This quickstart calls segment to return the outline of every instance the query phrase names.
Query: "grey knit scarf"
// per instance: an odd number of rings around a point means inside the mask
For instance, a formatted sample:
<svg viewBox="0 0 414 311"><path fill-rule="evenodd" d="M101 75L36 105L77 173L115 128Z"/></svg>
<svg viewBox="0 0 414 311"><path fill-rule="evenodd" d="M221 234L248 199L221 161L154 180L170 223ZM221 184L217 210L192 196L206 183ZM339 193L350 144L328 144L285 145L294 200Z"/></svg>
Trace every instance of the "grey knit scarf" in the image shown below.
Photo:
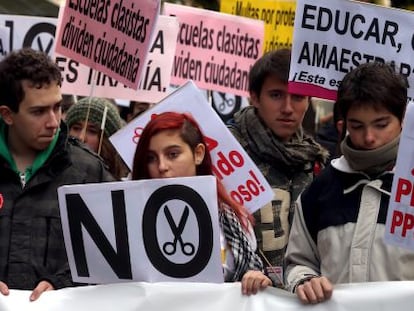
<svg viewBox="0 0 414 311"><path fill-rule="evenodd" d="M273 165L282 165L286 167L303 167L305 163L316 161L324 164L329 153L309 136L305 136L302 129L298 130L289 142L283 142L268 128L264 125L257 115L254 106L248 106L234 116L236 122L240 124L240 130L243 137L251 149L258 153L263 161Z"/></svg>
<svg viewBox="0 0 414 311"><path fill-rule="evenodd" d="M393 168L397 157L400 135L399 135L388 143L376 149L372 150L359 150L352 148L349 136L344 139L341 144L341 150L345 158L348 162L351 168L357 171L361 171L371 176L375 176Z"/></svg>

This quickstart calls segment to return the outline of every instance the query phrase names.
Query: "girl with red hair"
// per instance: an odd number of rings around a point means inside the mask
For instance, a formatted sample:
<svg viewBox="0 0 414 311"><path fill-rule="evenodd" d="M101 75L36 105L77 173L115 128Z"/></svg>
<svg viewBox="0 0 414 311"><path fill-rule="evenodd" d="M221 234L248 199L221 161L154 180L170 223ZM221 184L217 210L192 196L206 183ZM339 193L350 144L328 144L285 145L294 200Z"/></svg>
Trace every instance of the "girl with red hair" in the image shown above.
<svg viewBox="0 0 414 311"><path fill-rule="evenodd" d="M185 177L207 175L213 175L213 167L211 157L201 131L196 121L188 114L172 112L165 112L151 119L144 129L140 138L133 161L132 180L158 178ZM232 282L241 281L243 294L250 295L272 284L271 280L263 274L263 264L259 256L255 253L256 247L256 241L251 222L252 218L246 209L233 200L227 193L222 183L217 179L219 215L221 233L223 260L223 268L225 281Z"/></svg>

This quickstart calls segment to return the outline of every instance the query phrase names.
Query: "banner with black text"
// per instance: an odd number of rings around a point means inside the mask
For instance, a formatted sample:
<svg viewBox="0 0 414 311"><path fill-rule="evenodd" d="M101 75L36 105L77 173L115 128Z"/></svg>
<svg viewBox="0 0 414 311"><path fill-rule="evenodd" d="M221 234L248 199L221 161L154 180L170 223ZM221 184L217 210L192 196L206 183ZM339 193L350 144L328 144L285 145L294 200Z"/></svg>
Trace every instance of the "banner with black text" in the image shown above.
<svg viewBox="0 0 414 311"><path fill-rule="evenodd" d="M312 0L297 0L291 65L289 77L289 90L294 93L313 96L335 100L337 89L342 80L344 75L360 64L373 61L390 62L395 66L396 70L407 76L410 86L408 95L412 100L414 96L414 13L412 12L373 5L360 2L343 0L320 0L316 2Z"/></svg>
<svg viewBox="0 0 414 311"><path fill-rule="evenodd" d="M113 283L131 281L139 281L156 282L165 281L223 282L223 274L221 260L216 178L212 176L172 178L63 186L58 188L59 204L66 249L73 281L84 283Z"/></svg>

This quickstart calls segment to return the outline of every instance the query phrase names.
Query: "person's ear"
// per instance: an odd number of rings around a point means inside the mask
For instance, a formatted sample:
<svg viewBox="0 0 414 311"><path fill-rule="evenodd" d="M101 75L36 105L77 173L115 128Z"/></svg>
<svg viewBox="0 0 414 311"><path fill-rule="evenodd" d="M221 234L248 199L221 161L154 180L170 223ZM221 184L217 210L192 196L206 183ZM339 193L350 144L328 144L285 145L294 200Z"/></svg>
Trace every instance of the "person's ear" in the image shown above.
<svg viewBox="0 0 414 311"><path fill-rule="evenodd" d="M206 150L206 146L204 144L200 143L195 147L194 153L194 157L195 163L196 165L200 165L202 162L204 158Z"/></svg>
<svg viewBox="0 0 414 311"><path fill-rule="evenodd" d="M259 96L254 92L250 92L250 104L257 108L258 108L259 104L260 100L259 102Z"/></svg>
<svg viewBox="0 0 414 311"><path fill-rule="evenodd" d="M4 105L1 105L0 108L0 115L6 124L9 125L13 124L13 122L12 113L13 113L9 107Z"/></svg>
<svg viewBox="0 0 414 311"><path fill-rule="evenodd" d="M343 131L347 129L344 129L344 121L342 120L338 120L336 123L336 128L338 132L339 136L338 134L339 137L343 137Z"/></svg>

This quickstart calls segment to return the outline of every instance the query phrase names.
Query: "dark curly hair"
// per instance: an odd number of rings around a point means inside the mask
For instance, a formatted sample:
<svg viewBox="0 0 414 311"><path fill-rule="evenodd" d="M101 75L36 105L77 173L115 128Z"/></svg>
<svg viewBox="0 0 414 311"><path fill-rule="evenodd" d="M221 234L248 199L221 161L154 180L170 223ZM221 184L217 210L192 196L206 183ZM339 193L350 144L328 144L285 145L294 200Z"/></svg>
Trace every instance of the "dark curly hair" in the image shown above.
<svg viewBox="0 0 414 311"><path fill-rule="evenodd" d="M280 50L270 51L265 54L255 62L249 73L249 92L260 96L261 91L263 84L267 77L272 75L282 82L288 84L290 63L291 59L291 50L287 49L278 49Z"/></svg>
<svg viewBox="0 0 414 311"><path fill-rule="evenodd" d="M42 52L36 51L30 48L24 48L20 50L11 52L0 63L0 104L8 106L13 112L18 112L19 108L19 104L23 101L25 95L23 90L22 81L25 80L31 82L33 87L40 88L53 82L57 82L60 87L62 80L61 71L48 55Z"/></svg>
<svg viewBox="0 0 414 311"><path fill-rule="evenodd" d="M407 94L408 82L405 76L398 73L390 63L374 62L370 62L361 65L345 75L338 89L337 96L337 104L340 114L346 121L348 112L353 107L369 106L375 109L384 108L397 117L401 123L403 119L408 99Z"/></svg>

